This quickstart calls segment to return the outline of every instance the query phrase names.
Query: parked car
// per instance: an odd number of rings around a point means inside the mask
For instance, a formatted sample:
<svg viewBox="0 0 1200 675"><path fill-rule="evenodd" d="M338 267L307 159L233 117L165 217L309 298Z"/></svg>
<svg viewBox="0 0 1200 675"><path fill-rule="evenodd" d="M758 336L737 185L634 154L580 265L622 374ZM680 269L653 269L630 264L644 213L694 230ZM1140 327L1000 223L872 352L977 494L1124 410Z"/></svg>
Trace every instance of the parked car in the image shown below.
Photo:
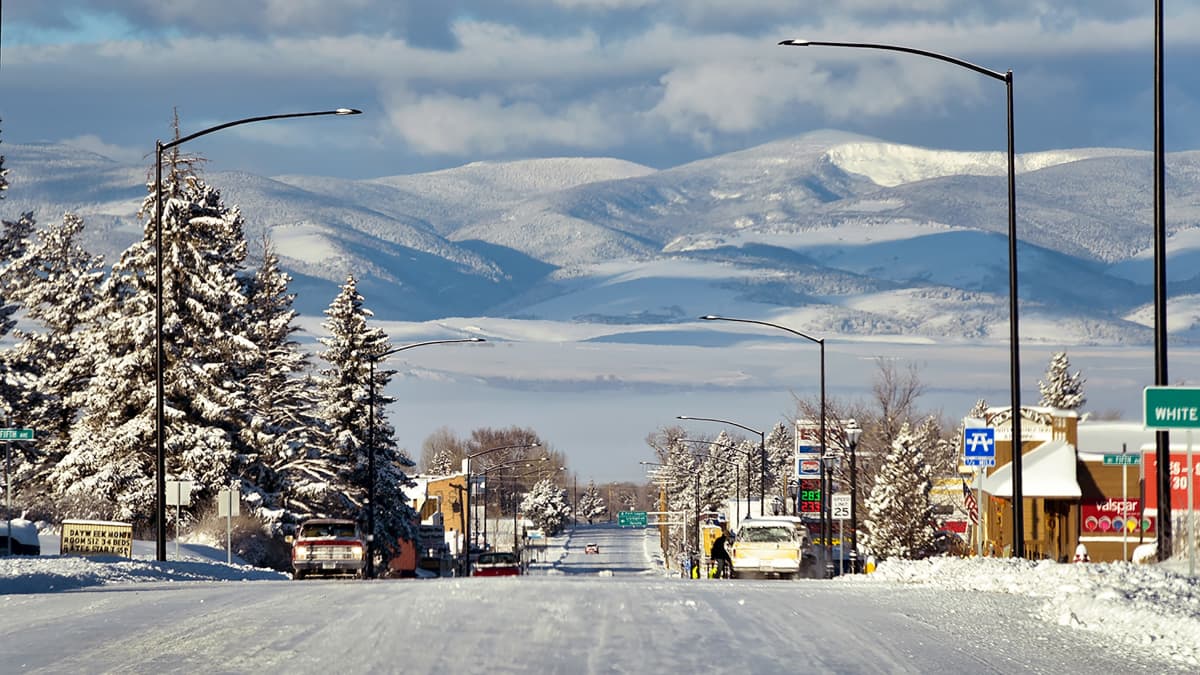
<svg viewBox="0 0 1200 675"><path fill-rule="evenodd" d="M365 540L354 521L343 519L311 519L301 524L297 533L292 539L292 560L295 580L300 580L312 575L332 576L336 575L363 578L365 571Z"/></svg>
<svg viewBox="0 0 1200 675"><path fill-rule="evenodd" d="M599 554L599 547L597 543L586 543L584 550L585 554Z"/></svg>
<svg viewBox="0 0 1200 675"><path fill-rule="evenodd" d="M14 555L21 555L36 556L41 554L39 538L36 525L30 521L20 518L17 518L0 523L0 555L7 555L10 546L9 533L11 527L11 550Z"/></svg>
<svg viewBox="0 0 1200 675"><path fill-rule="evenodd" d="M521 574L521 568L516 555L510 552L490 552L480 554L473 567L472 576L515 576Z"/></svg>

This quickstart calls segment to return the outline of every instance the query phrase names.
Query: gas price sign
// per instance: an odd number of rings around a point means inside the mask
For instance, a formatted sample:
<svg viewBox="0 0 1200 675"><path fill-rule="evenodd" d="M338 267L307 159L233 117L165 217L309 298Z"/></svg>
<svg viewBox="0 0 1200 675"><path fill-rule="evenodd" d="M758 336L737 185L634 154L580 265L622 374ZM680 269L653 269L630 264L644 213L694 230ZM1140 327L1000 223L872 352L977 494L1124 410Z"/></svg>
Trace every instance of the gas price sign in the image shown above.
<svg viewBox="0 0 1200 675"><path fill-rule="evenodd" d="M811 479L801 479L799 482L799 511L802 513L819 513L821 510L821 498L820 481Z"/></svg>

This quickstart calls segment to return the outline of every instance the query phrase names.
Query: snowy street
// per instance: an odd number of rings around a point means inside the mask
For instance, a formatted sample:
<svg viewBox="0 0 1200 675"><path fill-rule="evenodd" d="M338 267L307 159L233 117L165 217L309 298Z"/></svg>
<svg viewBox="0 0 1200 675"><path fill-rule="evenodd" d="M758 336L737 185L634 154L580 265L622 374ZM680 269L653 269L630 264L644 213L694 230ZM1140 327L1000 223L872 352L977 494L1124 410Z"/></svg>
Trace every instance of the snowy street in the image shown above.
<svg viewBox="0 0 1200 675"><path fill-rule="evenodd" d="M1153 647L1114 640L1111 635L1046 619L1046 598L1014 592L970 590L954 585L966 578L946 564L947 582L905 580L883 568L869 578L797 581L687 580L665 576L654 559L655 531L580 526L575 535L555 539L547 550L550 560L523 577L358 581L245 581L120 583L63 592L41 592L0 576L0 587L15 591L0 597L0 638L5 645L5 670L36 672L410 672L421 673L522 672L548 673L661 672L772 673L781 672L957 672L1136 673L1189 672L1195 668ZM1178 626L1174 639L1195 641L1195 618ZM66 559L44 556L21 564L60 565ZM1054 565L1059 574L1080 574L1084 566ZM600 554L582 552L588 541L600 544Z"/></svg>

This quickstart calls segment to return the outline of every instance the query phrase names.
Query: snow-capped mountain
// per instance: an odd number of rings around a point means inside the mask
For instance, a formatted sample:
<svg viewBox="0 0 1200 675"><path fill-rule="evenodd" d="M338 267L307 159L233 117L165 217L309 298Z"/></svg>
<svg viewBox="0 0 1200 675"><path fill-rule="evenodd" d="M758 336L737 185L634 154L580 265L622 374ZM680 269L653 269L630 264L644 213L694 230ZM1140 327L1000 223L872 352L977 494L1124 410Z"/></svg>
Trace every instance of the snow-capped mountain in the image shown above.
<svg viewBox="0 0 1200 675"><path fill-rule="evenodd" d="M294 277L300 311L320 315L347 274L357 275L368 304L382 320L415 321L454 316L491 316L617 324L669 324L726 308L744 316L786 310L805 313L805 325L821 333L975 338L1004 335L1008 317L1007 197L1003 152L953 152L899 145L834 131L821 131L662 170L606 158L561 158L472 164L438 172L354 180L298 175L266 177L208 169L206 179L245 215L250 240L270 237ZM1089 148L1019 155L1017 191L1020 288L1026 339L1038 340L1038 325L1053 325L1054 339L1101 343L1148 343L1152 294L1151 154L1121 149ZM125 165L66 146L4 143L11 187L0 211L6 219L31 209L42 224L73 210L86 218L88 245L111 260L143 231L137 215L152 167ZM1169 154L1168 215L1173 334L1186 340L1200 316L1196 259L1200 252L1200 152Z"/></svg>

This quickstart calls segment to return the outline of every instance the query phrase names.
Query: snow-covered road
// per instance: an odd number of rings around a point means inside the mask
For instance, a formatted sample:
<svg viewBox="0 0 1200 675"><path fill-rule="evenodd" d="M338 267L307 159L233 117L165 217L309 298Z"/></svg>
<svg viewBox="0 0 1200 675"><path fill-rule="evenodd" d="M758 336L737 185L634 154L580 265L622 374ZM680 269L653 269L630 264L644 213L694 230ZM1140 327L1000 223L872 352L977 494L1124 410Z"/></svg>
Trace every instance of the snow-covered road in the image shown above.
<svg viewBox="0 0 1200 675"><path fill-rule="evenodd" d="M831 672L1162 673L1173 667L1148 655L1112 646L1095 635L1039 621L1034 600L1005 594L950 592L885 584L857 585L810 581L691 581L667 578L550 575L518 578L480 578L407 581L222 582L105 587L72 592L6 596L0 618L5 672L213 672L608 673L691 672L724 673Z"/></svg>
<svg viewBox="0 0 1200 675"><path fill-rule="evenodd" d="M573 536L554 538L545 552L547 561L520 578L289 582L276 573L210 562L96 561L62 556L0 560L0 672L471 673L624 673L687 672L748 674L793 672L880 673L1153 673L1194 672L1200 663L1200 619L1195 582L1151 567L1113 564L1073 565L1007 560L940 560L886 563L875 574L829 580L687 580L663 575L654 531L599 527L580 527ZM590 540L600 544L601 554L582 553Z"/></svg>

